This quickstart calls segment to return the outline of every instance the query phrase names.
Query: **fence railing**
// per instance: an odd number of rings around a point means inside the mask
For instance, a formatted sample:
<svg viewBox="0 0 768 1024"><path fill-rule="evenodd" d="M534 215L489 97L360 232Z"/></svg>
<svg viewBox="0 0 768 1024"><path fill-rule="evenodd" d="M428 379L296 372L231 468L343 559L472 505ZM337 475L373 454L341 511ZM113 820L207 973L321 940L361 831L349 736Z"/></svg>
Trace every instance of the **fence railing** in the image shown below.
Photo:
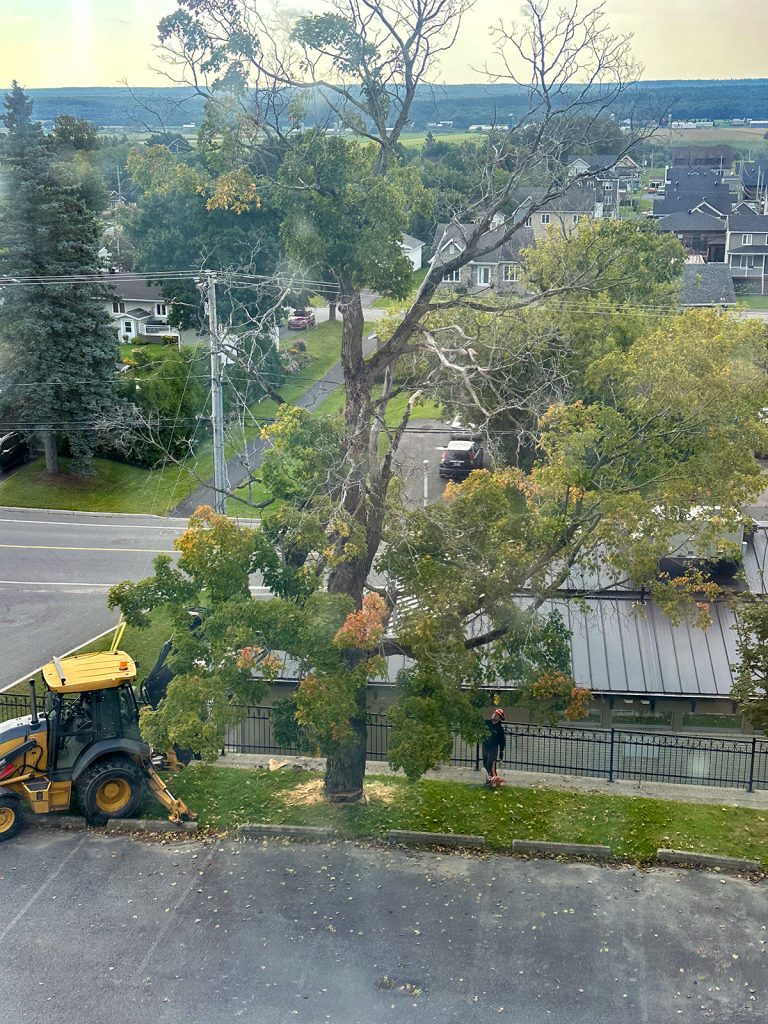
<svg viewBox="0 0 768 1024"><path fill-rule="evenodd" d="M514 770L606 778L611 781L621 779L760 790L768 790L768 737L720 737L691 734L660 733L636 730L571 727L553 727L506 724L505 729L507 740L503 766ZM243 721L229 732L224 752L285 755L296 755L299 751L278 744L273 733L271 707L247 707ZM386 716L372 713L369 717L367 758L372 761L387 761L389 749L390 726ZM455 736L449 764L479 770L482 764L481 747ZM29 714L28 697L19 694L2 694L0 698L0 722Z"/></svg>
<svg viewBox="0 0 768 1024"><path fill-rule="evenodd" d="M30 703L28 697L20 694L0 694L0 723L30 714Z"/></svg>
<svg viewBox="0 0 768 1024"><path fill-rule="evenodd" d="M503 767L515 770L606 778L610 781L622 779L748 789L768 789L768 737L718 737L690 734L659 733L636 730L506 724L505 729L507 740ZM270 707L248 707L243 721L228 736L224 752L261 754L296 755L297 750L279 745L273 736ZM387 761L390 727L386 716L372 713L369 717L367 759L373 761ZM456 735L450 760L451 765L480 769L482 762L480 745L468 743Z"/></svg>

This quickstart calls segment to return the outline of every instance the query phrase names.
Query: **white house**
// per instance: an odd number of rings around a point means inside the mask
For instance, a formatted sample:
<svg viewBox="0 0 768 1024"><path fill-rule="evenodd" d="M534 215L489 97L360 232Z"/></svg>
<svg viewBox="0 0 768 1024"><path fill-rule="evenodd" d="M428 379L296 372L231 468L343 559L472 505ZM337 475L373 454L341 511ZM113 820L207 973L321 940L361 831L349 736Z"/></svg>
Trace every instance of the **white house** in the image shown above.
<svg viewBox="0 0 768 1024"><path fill-rule="evenodd" d="M410 260L414 271L421 269L422 263L424 242L408 234L403 233L401 245L404 253Z"/></svg>
<svg viewBox="0 0 768 1024"><path fill-rule="evenodd" d="M130 342L138 338L149 340L172 337L179 343L180 335L178 330L168 324L168 305L159 287L133 275L116 273L107 275L108 288L113 294L113 298L107 301L105 307L111 316L120 340Z"/></svg>

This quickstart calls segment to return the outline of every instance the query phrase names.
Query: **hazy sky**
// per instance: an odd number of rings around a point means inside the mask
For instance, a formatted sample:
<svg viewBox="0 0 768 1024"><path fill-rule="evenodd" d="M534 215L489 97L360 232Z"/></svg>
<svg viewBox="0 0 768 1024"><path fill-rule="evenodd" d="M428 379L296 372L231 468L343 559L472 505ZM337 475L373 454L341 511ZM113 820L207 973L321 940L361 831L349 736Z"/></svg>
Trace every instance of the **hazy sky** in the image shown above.
<svg viewBox="0 0 768 1024"><path fill-rule="evenodd" d="M125 78L131 85L159 85L165 82L147 67L156 61L152 53L158 19L176 8L171 0L0 0L0 89L16 78L26 87L117 85ZM606 11L614 30L634 33L634 54L645 66L645 78L715 78L768 77L768 0L606 0ZM452 52L444 58L440 78L451 83L482 80L471 66L483 64L487 48L487 27L505 11L513 18L519 8L516 0L501 5L497 0L478 0Z"/></svg>

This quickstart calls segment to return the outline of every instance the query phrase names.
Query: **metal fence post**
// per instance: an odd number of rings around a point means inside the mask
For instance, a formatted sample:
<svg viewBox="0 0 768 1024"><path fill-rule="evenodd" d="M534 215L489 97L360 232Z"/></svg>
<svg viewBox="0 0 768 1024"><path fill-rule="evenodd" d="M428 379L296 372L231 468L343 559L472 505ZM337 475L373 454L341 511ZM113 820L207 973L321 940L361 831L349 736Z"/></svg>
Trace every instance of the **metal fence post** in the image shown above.
<svg viewBox="0 0 768 1024"><path fill-rule="evenodd" d="M611 728L609 760L609 767L608 782L614 782L614 756L615 734L614 728Z"/></svg>
<svg viewBox="0 0 768 1024"><path fill-rule="evenodd" d="M474 770L479 772L480 768L480 744L476 742L475 757L475 763Z"/></svg>
<svg viewBox="0 0 768 1024"><path fill-rule="evenodd" d="M752 736L751 751L748 786L748 792L753 792L755 759L756 757L756 746L757 740L756 736Z"/></svg>

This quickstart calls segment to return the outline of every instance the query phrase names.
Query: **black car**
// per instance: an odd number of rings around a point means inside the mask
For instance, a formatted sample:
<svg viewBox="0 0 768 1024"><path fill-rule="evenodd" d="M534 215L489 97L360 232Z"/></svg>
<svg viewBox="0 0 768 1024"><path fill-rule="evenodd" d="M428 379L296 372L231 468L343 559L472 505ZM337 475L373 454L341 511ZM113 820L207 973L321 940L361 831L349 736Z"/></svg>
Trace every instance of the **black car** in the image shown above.
<svg viewBox="0 0 768 1024"><path fill-rule="evenodd" d="M456 479L465 479L472 470L483 469L483 449L477 440L468 439L454 440L450 441L448 445L441 455L439 474L441 478Z"/></svg>
<svg viewBox="0 0 768 1024"><path fill-rule="evenodd" d="M0 470L6 471L16 466L26 463L30 457L28 445L24 436L18 432L10 432L0 436Z"/></svg>

